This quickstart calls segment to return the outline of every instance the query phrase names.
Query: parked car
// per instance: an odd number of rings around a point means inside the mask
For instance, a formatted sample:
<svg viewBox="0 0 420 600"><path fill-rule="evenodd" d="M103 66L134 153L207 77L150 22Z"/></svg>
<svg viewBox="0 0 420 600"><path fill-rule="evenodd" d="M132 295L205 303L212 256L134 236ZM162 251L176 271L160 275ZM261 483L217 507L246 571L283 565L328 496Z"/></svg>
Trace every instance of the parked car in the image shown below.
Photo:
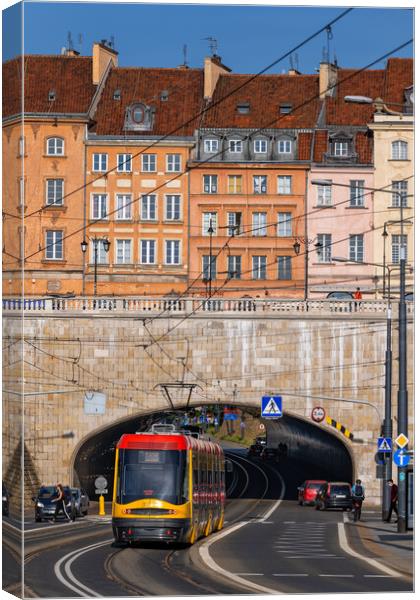
<svg viewBox="0 0 420 600"><path fill-rule="evenodd" d="M9 506L10 494L3 480L2 482L2 512L3 516L9 516Z"/></svg>
<svg viewBox="0 0 420 600"><path fill-rule="evenodd" d="M344 300L353 299L353 295L351 292L343 291L334 291L327 294L327 298L329 299L333 299Z"/></svg>
<svg viewBox="0 0 420 600"><path fill-rule="evenodd" d="M250 456L260 456L260 455L262 451L262 446L257 444L252 444L248 449L247 455Z"/></svg>
<svg viewBox="0 0 420 600"><path fill-rule="evenodd" d="M331 508L338 508L344 510L352 510L352 500L351 485L346 482L328 482L321 487L317 494L315 502L315 506L317 510L325 510Z"/></svg>
<svg viewBox="0 0 420 600"><path fill-rule="evenodd" d="M71 494L73 498L74 502L74 507L76 512L76 516L85 516L88 514L89 502L89 498L86 492L83 488L70 488Z"/></svg>
<svg viewBox="0 0 420 600"><path fill-rule="evenodd" d="M256 438L254 443L259 446L263 447L267 445L266 444L267 442L265 437L261 436L260 436Z"/></svg>
<svg viewBox="0 0 420 600"><path fill-rule="evenodd" d="M277 461L279 460L279 456L278 449L265 446L262 450L260 456L261 460L272 460Z"/></svg>
<svg viewBox="0 0 420 600"><path fill-rule="evenodd" d="M57 496L57 491L56 486L52 485L53 486L42 486L33 500L35 504L35 521L40 522L44 519L49 519L53 517L56 509L56 502L52 502ZM67 512L70 514L72 507L72 501L70 489L68 486L63 487L64 491L65 504Z"/></svg>
<svg viewBox="0 0 420 600"><path fill-rule="evenodd" d="M327 481L323 480L306 480L298 488L298 501L299 505L311 505L315 504L316 498L318 493L323 485L327 484Z"/></svg>

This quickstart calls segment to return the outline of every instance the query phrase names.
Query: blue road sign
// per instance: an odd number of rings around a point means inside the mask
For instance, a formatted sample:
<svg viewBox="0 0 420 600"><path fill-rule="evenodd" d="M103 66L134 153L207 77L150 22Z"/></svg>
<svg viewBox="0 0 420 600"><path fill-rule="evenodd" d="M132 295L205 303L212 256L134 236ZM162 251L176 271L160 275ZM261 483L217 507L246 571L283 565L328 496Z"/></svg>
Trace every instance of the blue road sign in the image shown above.
<svg viewBox="0 0 420 600"><path fill-rule="evenodd" d="M379 437L377 440L377 451L380 452L392 452L392 438L388 437Z"/></svg>
<svg viewBox="0 0 420 600"><path fill-rule="evenodd" d="M264 418L277 418L282 417L282 396L263 396L261 399L261 416Z"/></svg>
<svg viewBox="0 0 420 600"><path fill-rule="evenodd" d="M231 413L227 413L225 414L224 415L224 421L233 421L238 419L238 415Z"/></svg>
<svg viewBox="0 0 420 600"><path fill-rule="evenodd" d="M403 450L404 449L400 449L396 451L395 451L393 455L393 460L395 464L399 467L404 467L408 465L410 461L410 455Z"/></svg>

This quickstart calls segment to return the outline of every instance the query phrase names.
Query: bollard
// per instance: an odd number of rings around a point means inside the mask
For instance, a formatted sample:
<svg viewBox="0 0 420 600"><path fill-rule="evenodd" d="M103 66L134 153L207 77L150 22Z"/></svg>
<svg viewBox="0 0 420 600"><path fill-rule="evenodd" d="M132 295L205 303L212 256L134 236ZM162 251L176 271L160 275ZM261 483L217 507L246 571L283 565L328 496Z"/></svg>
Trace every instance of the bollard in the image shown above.
<svg viewBox="0 0 420 600"><path fill-rule="evenodd" d="M100 495L99 500L99 516L104 516L106 515L105 510L105 504L103 495Z"/></svg>

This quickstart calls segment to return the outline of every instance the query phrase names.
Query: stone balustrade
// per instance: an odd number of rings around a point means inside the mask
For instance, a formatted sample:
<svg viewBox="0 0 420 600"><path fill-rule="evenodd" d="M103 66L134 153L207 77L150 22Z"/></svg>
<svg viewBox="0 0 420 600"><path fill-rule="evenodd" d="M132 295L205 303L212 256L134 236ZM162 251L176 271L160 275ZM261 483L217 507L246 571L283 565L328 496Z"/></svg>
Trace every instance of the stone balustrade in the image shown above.
<svg viewBox="0 0 420 600"><path fill-rule="evenodd" d="M383 300L367 300L357 301L351 300L317 299L310 300L280 299L224 298L211 299L189 298L162 298L130 297L126 298L116 297L76 297L72 298L2 298L3 313L14 313L22 311L50 315L59 313L63 316L67 314L85 313L114 313L119 314L134 313L159 315L164 313L166 317L170 314L182 316L198 313L249 313L267 316L283 314L308 315L324 314L338 315L344 313L358 315L366 314L384 316L387 310L387 302ZM391 302L393 319L398 317L398 300ZM407 301L407 312L410 316L414 311L414 305L413 301Z"/></svg>

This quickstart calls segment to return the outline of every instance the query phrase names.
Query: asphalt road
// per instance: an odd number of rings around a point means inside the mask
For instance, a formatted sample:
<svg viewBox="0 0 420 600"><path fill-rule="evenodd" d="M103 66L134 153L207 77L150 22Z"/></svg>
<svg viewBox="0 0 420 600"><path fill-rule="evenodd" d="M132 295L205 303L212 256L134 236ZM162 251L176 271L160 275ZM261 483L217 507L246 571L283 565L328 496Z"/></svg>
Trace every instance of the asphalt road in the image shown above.
<svg viewBox="0 0 420 600"><path fill-rule="evenodd" d="M392 576L347 553L340 538L344 527L342 511L319 512L310 507L299 507L296 501L296 486L311 475L304 465L285 459L280 463L265 463L258 459L248 459L244 450L228 450L234 468L227 478L228 501L224 529L187 549L153 544L126 548L113 547L110 517L101 518L91 515L72 524L27 524L25 539L25 584L27 593L42 597L72 597L164 595L173 596L254 593L294 593L410 591L413 584L405 578ZM16 585L19 575L15 553L19 538L11 521L3 520L3 539L6 544L4 580L6 589ZM320 473L313 473L312 477L319 477Z"/></svg>

